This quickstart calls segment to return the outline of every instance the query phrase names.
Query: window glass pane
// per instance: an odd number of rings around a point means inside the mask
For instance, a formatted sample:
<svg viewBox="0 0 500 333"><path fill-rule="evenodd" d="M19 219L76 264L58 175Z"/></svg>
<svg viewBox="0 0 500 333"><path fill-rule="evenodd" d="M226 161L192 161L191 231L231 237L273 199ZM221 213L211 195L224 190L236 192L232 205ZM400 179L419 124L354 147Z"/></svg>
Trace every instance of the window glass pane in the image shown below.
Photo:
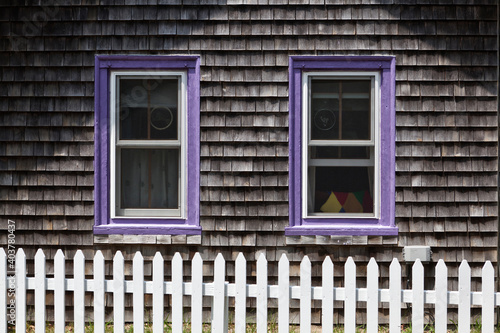
<svg viewBox="0 0 500 333"><path fill-rule="evenodd" d="M312 140L334 140L339 139L339 124L338 120L339 116L339 82L335 80L317 79L311 79L311 105L310 124L311 134L310 136Z"/></svg>
<svg viewBox="0 0 500 333"><path fill-rule="evenodd" d="M309 157L313 159L339 159L343 158L354 159L368 159L369 157L370 147L331 147L313 146L309 148Z"/></svg>
<svg viewBox="0 0 500 333"><path fill-rule="evenodd" d="M173 209L179 208L179 181L180 177L179 170L179 149L120 149L121 159L120 163L121 169L121 185L121 209L132 208L150 208Z"/></svg>
<svg viewBox="0 0 500 333"><path fill-rule="evenodd" d="M371 136L370 130L371 128L371 80L337 80L321 78L312 78L310 92L310 136L311 140L370 140Z"/></svg>
<svg viewBox="0 0 500 333"><path fill-rule="evenodd" d="M370 99L371 83L369 80L346 80L342 82L342 139L347 140L370 140L370 109L371 103Z"/></svg>
<svg viewBox="0 0 500 333"><path fill-rule="evenodd" d="M155 77L148 78L126 77L121 76L118 80L118 98L117 105L119 112L119 120L120 124L119 137L122 140L176 140L178 136L178 99L179 79L170 77L169 78Z"/></svg>
<svg viewBox="0 0 500 333"><path fill-rule="evenodd" d="M373 213L373 187L374 167L309 167L308 207L309 213Z"/></svg>

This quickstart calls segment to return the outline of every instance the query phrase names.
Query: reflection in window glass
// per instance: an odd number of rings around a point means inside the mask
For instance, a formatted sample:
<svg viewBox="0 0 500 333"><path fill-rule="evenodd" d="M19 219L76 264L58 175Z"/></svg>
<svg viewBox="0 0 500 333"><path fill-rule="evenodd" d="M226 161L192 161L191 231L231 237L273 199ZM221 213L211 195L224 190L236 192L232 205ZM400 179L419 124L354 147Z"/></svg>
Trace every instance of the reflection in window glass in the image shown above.
<svg viewBox="0 0 500 333"><path fill-rule="evenodd" d="M121 149L121 205L122 209L131 208L158 208L177 209L179 202L179 149Z"/></svg>
<svg viewBox="0 0 500 333"><path fill-rule="evenodd" d="M371 80L336 80L312 77L311 82L311 87L310 91L311 101L310 113L311 140L370 140L371 135L370 130L371 126L371 102L370 98L371 84Z"/></svg>
<svg viewBox="0 0 500 333"><path fill-rule="evenodd" d="M176 140L178 136L178 95L179 83L177 78L148 78L120 77L118 84L119 86L118 91L119 101L118 108L119 112L120 128L119 138L122 140Z"/></svg>

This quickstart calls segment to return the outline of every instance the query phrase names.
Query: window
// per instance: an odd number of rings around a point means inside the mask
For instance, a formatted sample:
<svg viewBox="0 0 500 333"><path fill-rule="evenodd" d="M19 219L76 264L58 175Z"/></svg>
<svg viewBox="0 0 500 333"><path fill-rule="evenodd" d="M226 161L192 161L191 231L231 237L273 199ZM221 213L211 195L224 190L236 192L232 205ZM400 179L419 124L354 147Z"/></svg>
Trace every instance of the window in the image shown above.
<svg viewBox="0 0 500 333"><path fill-rule="evenodd" d="M95 219L94 233L99 234L199 234L199 185L199 58L192 56L96 56L95 121Z"/></svg>
<svg viewBox="0 0 500 333"><path fill-rule="evenodd" d="M290 179L289 186L290 208L290 227L286 228L286 235L397 235L394 218L395 204L395 157L395 62L393 57L316 57L298 56L290 58Z"/></svg>

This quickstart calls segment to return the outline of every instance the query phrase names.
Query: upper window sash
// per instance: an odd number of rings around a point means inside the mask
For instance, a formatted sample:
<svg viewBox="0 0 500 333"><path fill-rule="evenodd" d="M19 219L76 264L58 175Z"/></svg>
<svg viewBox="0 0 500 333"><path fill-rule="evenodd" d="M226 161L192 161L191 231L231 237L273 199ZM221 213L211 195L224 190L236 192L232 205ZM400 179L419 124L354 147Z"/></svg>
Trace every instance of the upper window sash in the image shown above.
<svg viewBox="0 0 500 333"><path fill-rule="evenodd" d="M303 142L307 142L309 145L320 146L358 146L375 145L379 125L379 112L375 111L380 109L380 72L347 72L323 71L321 72L304 72L302 76L302 122L304 125L303 129L307 132L307 136L303 138ZM347 140L343 139L323 140L311 139L311 121L309 118L312 97L311 88L311 78L332 78L336 80L351 80L368 79L372 80L371 89L371 94L373 97L371 100L371 118L375 121L371 121L370 136L370 140Z"/></svg>

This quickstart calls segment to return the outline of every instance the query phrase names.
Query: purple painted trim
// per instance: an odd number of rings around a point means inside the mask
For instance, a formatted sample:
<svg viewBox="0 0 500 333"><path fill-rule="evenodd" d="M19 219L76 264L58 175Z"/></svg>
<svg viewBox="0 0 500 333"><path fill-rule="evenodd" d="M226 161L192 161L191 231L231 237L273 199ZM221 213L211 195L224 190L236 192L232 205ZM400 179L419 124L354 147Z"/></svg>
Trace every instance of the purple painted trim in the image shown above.
<svg viewBox="0 0 500 333"><path fill-rule="evenodd" d="M201 229L199 225L200 171L200 58L196 56L136 56L96 55L95 60L95 157L94 161L95 179L95 215L94 234L201 234ZM123 69L158 70L179 70L187 72L187 150L187 218L142 219L136 219L110 218L110 203L109 120L109 79L111 70L125 70Z"/></svg>
<svg viewBox="0 0 500 333"><path fill-rule="evenodd" d="M289 60L289 118L289 210L290 226L285 229L285 235L397 235L398 229L395 225L395 57L389 56L292 56ZM301 129L302 97L301 84L303 71L380 71L381 75L381 189L381 199L380 218L378 219L372 217L351 219L343 218L320 219L316 218L302 218L301 175L302 148Z"/></svg>
<svg viewBox="0 0 500 333"><path fill-rule="evenodd" d="M197 226L192 226L182 225L178 226L166 225L153 225L143 224L141 225L128 226L122 225L106 225L94 226L94 234L122 234L145 235L152 234L159 235L163 234L178 235L197 235L201 234L201 227Z"/></svg>

